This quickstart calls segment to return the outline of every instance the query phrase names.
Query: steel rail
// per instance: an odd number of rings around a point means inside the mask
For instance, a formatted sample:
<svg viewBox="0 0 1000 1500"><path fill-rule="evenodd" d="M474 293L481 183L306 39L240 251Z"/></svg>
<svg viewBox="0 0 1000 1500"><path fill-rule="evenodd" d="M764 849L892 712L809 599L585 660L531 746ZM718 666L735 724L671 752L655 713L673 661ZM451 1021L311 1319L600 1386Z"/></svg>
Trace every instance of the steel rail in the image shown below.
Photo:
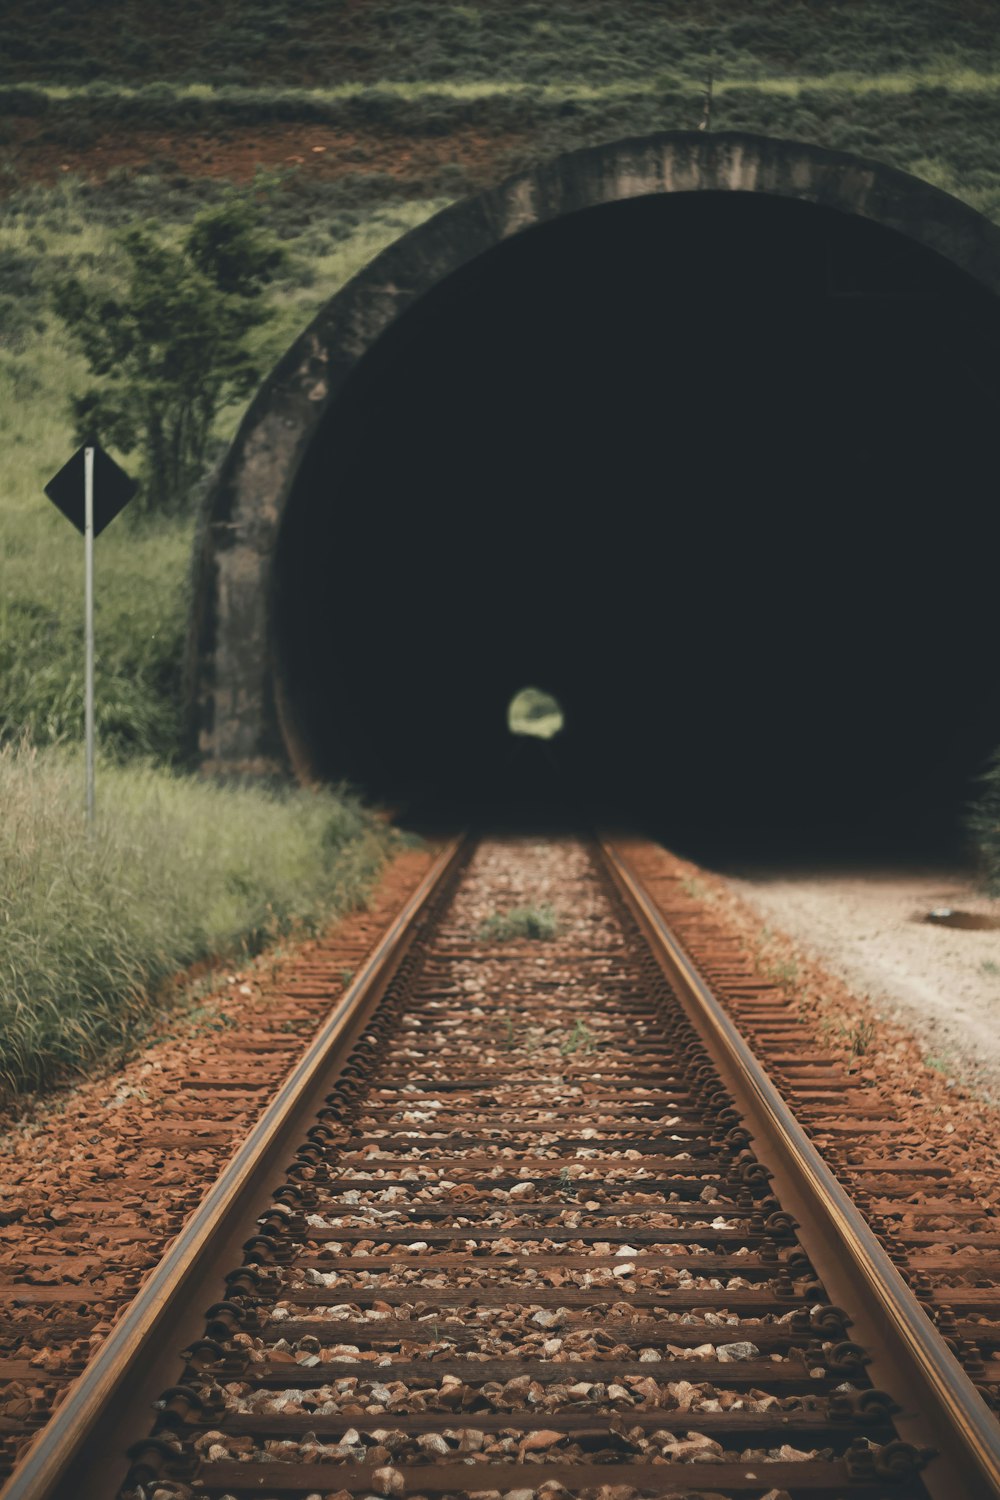
<svg viewBox="0 0 1000 1500"><path fill-rule="evenodd" d="M831 1299L849 1310L859 1341L871 1356L870 1370L877 1385L889 1389L904 1408L893 1419L900 1437L920 1448L932 1444L938 1454L922 1472L921 1478L932 1500L996 1500L1000 1495L1000 1425L857 1208L804 1131L739 1030L716 999L612 837L600 835L597 843L614 883L633 914L738 1107L761 1160L772 1172L778 1198L799 1222L799 1239Z"/></svg>
<svg viewBox="0 0 1000 1500"><path fill-rule="evenodd" d="M130 1304L0 1492L0 1500L106 1500L123 1484L129 1467L122 1442L114 1442L114 1432L144 1430L154 1401L171 1382L163 1363L174 1373L179 1363L178 1350L203 1332L205 1303L220 1293L225 1272L240 1261L240 1247L255 1219L273 1200L274 1177L287 1162L331 1086L330 1074L369 1019L417 935L424 912L462 862L468 840L460 835L446 845L421 883L375 947L291 1073Z"/></svg>

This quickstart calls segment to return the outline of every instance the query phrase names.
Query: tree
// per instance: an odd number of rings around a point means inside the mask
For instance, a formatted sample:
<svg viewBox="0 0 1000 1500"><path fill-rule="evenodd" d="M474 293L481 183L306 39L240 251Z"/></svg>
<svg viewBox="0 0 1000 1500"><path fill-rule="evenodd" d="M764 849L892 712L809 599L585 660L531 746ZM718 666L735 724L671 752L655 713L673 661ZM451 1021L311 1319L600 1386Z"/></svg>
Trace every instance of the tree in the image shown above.
<svg viewBox="0 0 1000 1500"><path fill-rule="evenodd" d="M183 508L204 468L214 420L221 407L250 393L259 376L248 343L248 334L270 316L261 294L283 262L283 253L260 228L253 207L235 197L197 217L179 248L163 242L149 227L131 229L121 239L127 268L123 294L110 295L73 277L56 288L55 306L98 381L72 403L79 441L93 436L125 452L141 449L144 503L151 512Z"/></svg>

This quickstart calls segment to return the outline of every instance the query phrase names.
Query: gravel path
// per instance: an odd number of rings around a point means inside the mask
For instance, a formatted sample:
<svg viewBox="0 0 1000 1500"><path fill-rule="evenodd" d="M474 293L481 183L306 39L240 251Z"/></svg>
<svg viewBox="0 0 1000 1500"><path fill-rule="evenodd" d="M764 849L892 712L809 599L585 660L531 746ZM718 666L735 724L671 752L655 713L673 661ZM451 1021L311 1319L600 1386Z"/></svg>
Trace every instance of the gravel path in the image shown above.
<svg viewBox="0 0 1000 1500"><path fill-rule="evenodd" d="M1000 1102L1000 930L959 929L924 920L933 908L949 907L1000 921L1000 903L979 895L964 873L953 870L883 869L854 871L752 870L727 882L731 889L773 929L777 929L869 1003L876 1014L907 1030L917 1039L926 1060L994 1104Z"/></svg>

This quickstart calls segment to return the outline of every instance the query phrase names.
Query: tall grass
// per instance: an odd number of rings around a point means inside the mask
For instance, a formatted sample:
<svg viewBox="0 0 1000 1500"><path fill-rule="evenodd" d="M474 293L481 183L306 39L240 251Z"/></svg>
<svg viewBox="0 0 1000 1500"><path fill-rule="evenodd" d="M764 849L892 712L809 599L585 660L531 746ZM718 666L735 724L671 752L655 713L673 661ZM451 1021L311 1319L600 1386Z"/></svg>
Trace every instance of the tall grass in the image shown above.
<svg viewBox="0 0 1000 1500"><path fill-rule="evenodd" d="M311 791L223 785L177 776L147 764L101 764L98 779L98 814L95 831L88 836L81 814L82 763L78 753L7 747L0 756L0 1091L30 1090L129 1048L159 1009L155 989L164 979L201 958L237 950L252 951L290 929L309 930L362 901L398 836L346 789Z"/></svg>

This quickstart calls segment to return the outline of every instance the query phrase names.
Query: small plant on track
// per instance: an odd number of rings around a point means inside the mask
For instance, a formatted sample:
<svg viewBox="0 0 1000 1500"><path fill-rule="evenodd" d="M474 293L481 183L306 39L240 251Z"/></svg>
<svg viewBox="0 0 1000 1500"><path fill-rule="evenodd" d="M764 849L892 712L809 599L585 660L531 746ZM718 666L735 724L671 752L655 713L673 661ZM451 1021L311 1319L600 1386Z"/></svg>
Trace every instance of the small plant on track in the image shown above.
<svg viewBox="0 0 1000 1500"><path fill-rule="evenodd" d="M581 1049L588 1054L594 1051L596 1046L594 1037L585 1023L577 1017L569 1034L559 1047L563 1056L568 1056Z"/></svg>
<svg viewBox="0 0 1000 1500"><path fill-rule="evenodd" d="M841 1034L847 1042L853 1056L859 1057L865 1055L871 1046L877 1029L873 1020L858 1019L849 1027L842 1023L839 1029Z"/></svg>
<svg viewBox="0 0 1000 1500"><path fill-rule="evenodd" d="M505 913L496 913L484 921L479 928L479 935L482 939L504 942L522 939L539 940L551 940L558 932L558 922L553 908L548 904L533 904L514 908Z"/></svg>

